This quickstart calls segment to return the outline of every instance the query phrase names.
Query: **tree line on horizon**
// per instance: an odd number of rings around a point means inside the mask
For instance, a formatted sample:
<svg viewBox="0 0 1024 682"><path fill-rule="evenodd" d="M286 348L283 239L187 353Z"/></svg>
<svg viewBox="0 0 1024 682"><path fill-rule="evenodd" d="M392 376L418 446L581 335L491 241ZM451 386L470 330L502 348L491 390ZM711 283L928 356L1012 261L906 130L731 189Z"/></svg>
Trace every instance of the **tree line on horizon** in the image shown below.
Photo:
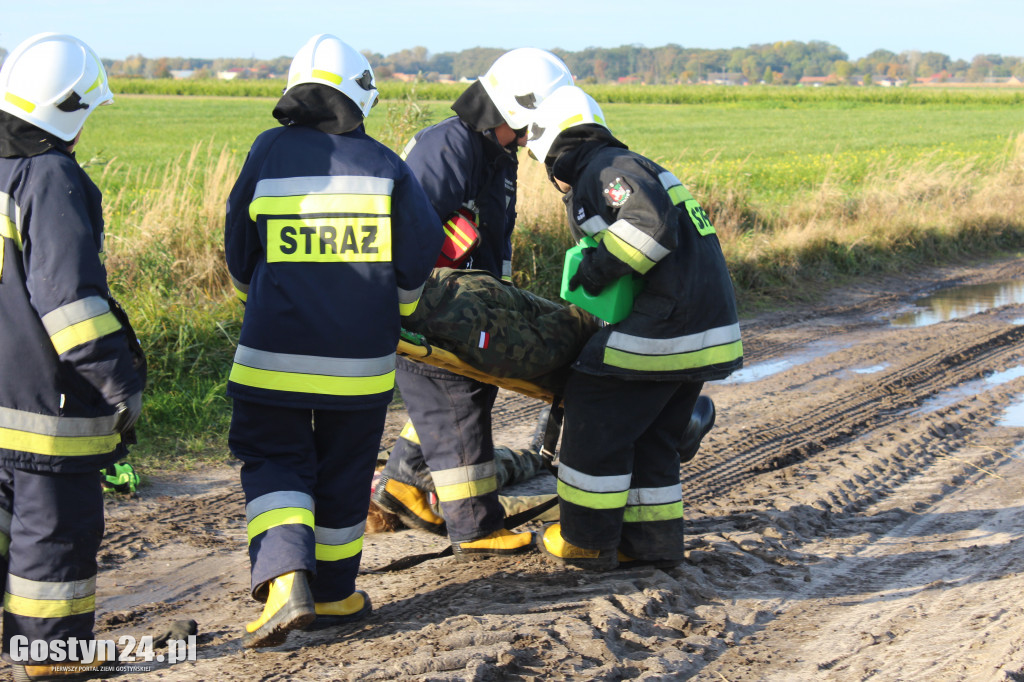
<svg viewBox="0 0 1024 682"><path fill-rule="evenodd" d="M793 84L805 77L831 77L834 82L849 82L855 78L909 80L939 76L943 80L981 82L987 79L1015 77L1024 81L1024 58L994 54L976 55L972 60L952 59L943 53L912 50L898 53L880 48L855 61L835 45L821 41L782 41L727 49L687 48L674 44L654 48L632 45L609 48L590 47L579 51L551 50L565 61L580 83L612 83L624 80L655 84L680 84L712 81L724 74L740 74L750 83ZM507 49L477 47L456 52L432 53L420 46L387 55L364 50L379 80L390 79L401 73L425 81L476 79ZM292 58L285 55L274 59L234 58L207 59L175 57L148 58L138 53L121 60L102 59L111 77L171 78L173 70L191 72L191 78L211 78L224 71L236 70L240 78L282 77L286 75ZM0 46L0 63L8 52Z"/></svg>

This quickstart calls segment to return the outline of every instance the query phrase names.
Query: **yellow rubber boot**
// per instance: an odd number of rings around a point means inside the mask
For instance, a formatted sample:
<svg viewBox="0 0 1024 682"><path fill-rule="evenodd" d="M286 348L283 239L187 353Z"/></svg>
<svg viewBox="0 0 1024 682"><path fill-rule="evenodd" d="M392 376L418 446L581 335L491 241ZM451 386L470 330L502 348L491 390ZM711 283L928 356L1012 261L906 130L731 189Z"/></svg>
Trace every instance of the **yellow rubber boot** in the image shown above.
<svg viewBox="0 0 1024 682"><path fill-rule="evenodd" d="M569 542L562 537L560 523L554 523L544 528L541 537L540 548L543 553L560 563L590 570L601 571L612 570L618 566L617 550L601 550L581 548Z"/></svg>
<svg viewBox="0 0 1024 682"><path fill-rule="evenodd" d="M259 619L245 624L246 632L242 640L243 647L250 648L275 646L284 642L289 631L303 628L311 623L316 615L311 591L305 571L293 571L277 577L270 581L267 602Z"/></svg>
<svg viewBox="0 0 1024 682"><path fill-rule="evenodd" d="M505 529L501 529L481 539L453 544L453 554L458 561L463 562L488 558L494 556L505 556L521 554L532 550L534 545L534 538L531 532L516 533Z"/></svg>
<svg viewBox="0 0 1024 682"><path fill-rule="evenodd" d="M343 600L328 602L315 602L316 619L308 629L315 630L357 621L367 616L372 610L372 605L369 597L363 590L357 590Z"/></svg>
<svg viewBox="0 0 1024 682"><path fill-rule="evenodd" d="M415 487L382 475L372 495L372 501L384 510L396 515L407 527L423 530L440 535L446 534L445 522L443 518L434 513L429 503L425 492Z"/></svg>

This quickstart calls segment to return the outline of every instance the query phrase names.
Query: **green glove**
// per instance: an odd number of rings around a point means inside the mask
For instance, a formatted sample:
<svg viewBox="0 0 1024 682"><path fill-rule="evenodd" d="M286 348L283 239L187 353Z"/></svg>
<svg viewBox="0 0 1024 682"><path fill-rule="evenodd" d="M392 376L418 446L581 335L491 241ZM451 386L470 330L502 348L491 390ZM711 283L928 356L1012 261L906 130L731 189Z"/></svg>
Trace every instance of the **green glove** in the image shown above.
<svg viewBox="0 0 1024 682"><path fill-rule="evenodd" d="M140 482L140 478L132 466L126 462L122 462L110 465L101 471L103 478L102 484L105 491L112 491L127 494L135 493Z"/></svg>

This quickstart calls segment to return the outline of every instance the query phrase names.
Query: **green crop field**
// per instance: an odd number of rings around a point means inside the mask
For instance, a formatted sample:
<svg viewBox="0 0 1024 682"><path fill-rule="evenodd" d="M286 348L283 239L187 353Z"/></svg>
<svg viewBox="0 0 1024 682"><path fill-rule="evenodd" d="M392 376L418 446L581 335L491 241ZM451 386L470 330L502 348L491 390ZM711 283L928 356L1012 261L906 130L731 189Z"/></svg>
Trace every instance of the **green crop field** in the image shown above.
<svg viewBox="0 0 1024 682"><path fill-rule="evenodd" d="M605 104L603 108L612 131L633 148L663 163L683 178L698 178L718 184L740 184L757 200L783 202L794 193L816 187L829 173L854 186L868 171L881 165L927 159L934 163L995 163L1004 158L1009 146L1024 129L1024 105L1006 106L1004 97L991 96L987 104L980 95L962 102L928 101L923 104L882 103L828 99L778 102L769 108L762 99L704 104ZM109 161L101 188L108 194L116 193L129 179L152 169L148 183L159 186L161 169L176 162L199 142L216 152L225 149L242 159L256 134L277 124L271 116L274 98L121 95L113 106L104 108L90 119L78 154L97 180ZM404 106L401 102L387 101L368 120L368 132L399 149L405 140L395 140L386 127L387 110ZM451 113L447 102L425 101L424 124L435 122Z"/></svg>
<svg viewBox="0 0 1024 682"><path fill-rule="evenodd" d="M744 309L813 294L846 277L984 255L1024 247L1024 104L1019 92L939 92L712 88L594 89L613 131L632 148L664 164L689 186L714 219ZM224 456L229 407L224 391L242 314L226 276L221 245L224 201L254 137L276 124L271 115L275 97L224 96L224 92L192 96L124 94L89 118L77 155L104 192L111 286L130 313L150 357L150 381L137 452L146 466L187 465L206 455ZM544 296L553 297L562 254L568 244L560 198L535 162L523 155L514 263L516 282ZM397 89L368 118L368 132L398 151L416 130L450 115L449 101L436 98L459 89Z"/></svg>

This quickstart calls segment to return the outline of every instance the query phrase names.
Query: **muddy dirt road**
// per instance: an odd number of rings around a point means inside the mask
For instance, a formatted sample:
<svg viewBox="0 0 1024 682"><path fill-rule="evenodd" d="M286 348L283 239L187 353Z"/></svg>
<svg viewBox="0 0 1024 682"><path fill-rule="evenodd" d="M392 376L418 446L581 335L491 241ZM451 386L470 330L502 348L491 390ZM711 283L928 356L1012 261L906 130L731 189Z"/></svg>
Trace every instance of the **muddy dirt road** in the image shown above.
<svg viewBox="0 0 1024 682"><path fill-rule="evenodd" d="M159 476L137 499L108 501L108 527L98 584L100 636L156 633L171 620L193 618L199 624L198 659L117 679L218 680L743 680L1024 680L1024 468L1022 420L1011 409L1024 395L1024 306L1012 303L948 321L900 326L891 323L920 296L946 286L1024 280L1024 260L1007 260L980 267L961 267L846 286L818 306L801 305L743 321L747 368L731 379L706 388L718 406L718 423L681 477L688 522L688 561L676 570L628 569L597 575L551 566L538 556L461 565L446 557L402 572L364 575L360 582L377 607L368 621L345 628L293 635L281 647L255 652L240 648L239 628L259 611L249 598L243 504L235 468L222 467L187 476ZM362 564L371 570L407 554L443 549L442 540L413 531L368 535ZM520 447L530 439L540 404L503 392L496 416L498 441ZM392 438L405 416L396 410L389 433ZM534 489L554 489L549 477L533 481Z"/></svg>

